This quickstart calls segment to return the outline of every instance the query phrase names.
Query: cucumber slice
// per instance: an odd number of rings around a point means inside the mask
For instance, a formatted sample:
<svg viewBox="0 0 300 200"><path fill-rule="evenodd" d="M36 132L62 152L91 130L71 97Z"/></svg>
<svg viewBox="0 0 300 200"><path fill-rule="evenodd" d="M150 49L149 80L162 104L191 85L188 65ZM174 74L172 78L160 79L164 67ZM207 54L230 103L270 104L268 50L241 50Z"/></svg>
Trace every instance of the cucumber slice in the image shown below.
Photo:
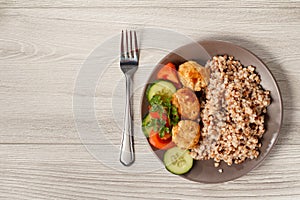
<svg viewBox="0 0 300 200"><path fill-rule="evenodd" d="M183 150L177 147L173 147L165 152L164 157L164 163L166 167L167 170L174 174L180 175L186 173L192 168L193 164L193 159L189 154L187 150Z"/></svg>
<svg viewBox="0 0 300 200"><path fill-rule="evenodd" d="M158 95L164 96L168 97L168 98L172 96L172 94L176 92L176 88L171 82L163 80L160 80L155 83L149 86L147 97L149 103L153 96Z"/></svg>
<svg viewBox="0 0 300 200"><path fill-rule="evenodd" d="M144 135L148 138L152 129L153 128L146 125L151 121L150 114L148 113L144 118L142 121L142 129L144 133Z"/></svg>

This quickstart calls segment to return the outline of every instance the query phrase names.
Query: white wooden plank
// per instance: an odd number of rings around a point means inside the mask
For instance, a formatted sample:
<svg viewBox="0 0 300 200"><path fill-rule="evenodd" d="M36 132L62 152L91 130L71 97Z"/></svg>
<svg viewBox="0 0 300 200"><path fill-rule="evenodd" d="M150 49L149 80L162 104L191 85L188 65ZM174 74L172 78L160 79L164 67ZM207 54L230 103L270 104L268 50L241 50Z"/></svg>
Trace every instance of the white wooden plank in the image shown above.
<svg viewBox="0 0 300 200"><path fill-rule="evenodd" d="M76 1L66 0L60 1L56 0L52 1L44 0L40 0L32 2L28 1L23 1L19 0L9 1L2 0L0 3L1 7L11 7L15 8L32 7L36 8L43 7L84 7L88 8L117 7L143 7L158 8L162 7L175 8L189 7L206 8L240 8L238 7L247 8L292 8L299 7L299 1L295 0L294 1L286 0L277 1L271 0L261 0L241 1L228 0L230 1L223 0L219 1L214 0L204 1L191 0L187 1L173 0L174 1L168 0L162 1L156 0L152 1L148 0L133 1L125 0L120 0L112 1L106 0L98 1L94 0L86 1L82 0Z"/></svg>
<svg viewBox="0 0 300 200"><path fill-rule="evenodd" d="M277 146L268 158L264 161L262 165L247 175L236 180L221 184L204 184L192 182L171 174L163 169L155 169L159 166L155 157L150 160L153 164L142 166L148 169L152 169L156 170L150 173L130 174L132 173L119 172L101 164L101 162L95 160L79 145L0 145L1 163L0 192L2 196L17 199L97 199L106 198L111 199L132 198L155 199L188 199L210 198L223 198L240 199L241 197L253 199L258 198L275 199L299 197L300 193L299 173L300 159L297 155L298 150L297 146ZM142 158L136 162L149 162Z"/></svg>

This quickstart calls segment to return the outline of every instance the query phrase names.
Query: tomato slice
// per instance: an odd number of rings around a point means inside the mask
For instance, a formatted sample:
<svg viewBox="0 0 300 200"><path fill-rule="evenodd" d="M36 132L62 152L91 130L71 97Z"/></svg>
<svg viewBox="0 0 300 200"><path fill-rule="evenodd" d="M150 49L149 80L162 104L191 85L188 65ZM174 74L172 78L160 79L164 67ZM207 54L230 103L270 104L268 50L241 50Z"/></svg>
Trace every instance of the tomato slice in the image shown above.
<svg viewBox="0 0 300 200"><path fill-rule="evenodd" d="M172 141L171 135L169 133L170 137L169 138L163 139L159 137L159 133L152 131L151 130L149 140L150 144L156 148L166 150L164 149L168 149L175 146L175 145Z"/></svg>
<svg viewBox="0 0 300 200"><path fill-rule="evenodd" d="M167 117L168 119L167 114L163 113L162 115L161 113L161 117L159 112L150 112L150 117L154 119L158 119L162 118L163 120L167 121Z"/></svg>
<svg viewBox="0 0 300 200"><path fill-rule="evenodd" d="M161 68L157 75L157 79L163 79L168 80L174 83L174 84L176 88L180 88L181 86L181 84L178 78L177 71L175 65L172 63L167 63L166 65Z"/></svg>
<svg viewBox="0 0 300 200"><path fill-rule="evenodd" d="M161 140L168 140L173 139L170 137L172 137L170 133L165 133L163 137L160 137Z"/></svg>

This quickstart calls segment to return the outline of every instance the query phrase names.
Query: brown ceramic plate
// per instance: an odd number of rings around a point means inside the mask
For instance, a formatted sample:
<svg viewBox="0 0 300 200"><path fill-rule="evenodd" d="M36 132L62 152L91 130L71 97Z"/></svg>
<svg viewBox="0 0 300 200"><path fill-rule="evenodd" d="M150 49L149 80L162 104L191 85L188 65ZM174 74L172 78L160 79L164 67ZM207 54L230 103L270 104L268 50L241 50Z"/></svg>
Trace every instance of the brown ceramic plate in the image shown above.
<svg viewBox="0 0 300 200"><path fill-rule="evenodd" d="M215 55L221 55L225 54L234 56L238 60L245 66L250 65L256 66L256 70L261 77L261 84L264 89L271 91L272 102L267 109L266 121L265 123L266 131L262 139L262 146L260 149L260 154L258 158L253 160L248 159L241 164L229 166L226 163L222 162L218 168L215 168L213 160L203 161L198 161L194 160L193 168L187 173L181 176L187 179L199 182L208 183L218 183L232 180L242 176L249 172L260 164L267 156L277 140L282 121L282 102L280 92L274 78L268 69L262 61L252 53L245 49L230 43L219 41L205 41L197 43L191 44L181 47L168 55L160 61L152 73L148 81L149 84L154 81L157 73L162 66L170 61L177 65L182 63L187 60L195 60L204 65L208 59ZM142 116L146 115L148 111L147 109L148 103L146 99L146 90L145 88L142 103ZM162 162L164 151L155 149L149 144L155 153ZM219 173L218 169L223 169L223 173Z"/></svg>

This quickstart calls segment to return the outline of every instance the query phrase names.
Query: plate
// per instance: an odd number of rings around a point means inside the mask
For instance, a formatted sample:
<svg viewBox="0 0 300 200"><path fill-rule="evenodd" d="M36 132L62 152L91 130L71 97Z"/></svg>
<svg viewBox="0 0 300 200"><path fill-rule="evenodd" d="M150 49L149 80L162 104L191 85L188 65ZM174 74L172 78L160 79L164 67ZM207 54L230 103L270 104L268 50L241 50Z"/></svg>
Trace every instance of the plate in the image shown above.
<svg viewBox="0 0 300 200"><path fill-rule="evenodd" d="M148 83L153 82L157 73L163 65L169 62L173 62L177 65L182 63L187 60L195 60L205 66L206 61L215 55L223 55L225 54L234 56L235 59L240 61L242 65L246 66L248 65L252 65L256 67L256 72L261 76L261 84L265 90L269 90L272 100L267 109L267 113L265 119L265 125L266 131L263 136L262 141L262 145L260 148L260 154L257 159L252 160L248 159L244 162L240 164L234 164L230 166L223 162L221 162L218 168L214 167L214 162L212 159L205 161L198 161L194 160L194 164L191 170L187 173L181 176L189 180L205 183L220 183L236 179L246 174L261 164L262 161L267 157L277 140L282 122L283 112L281 95L275 80L268 68L259 58L249 51L243 48L231 43L220 41L200 41L202 42L186 45L181 47L172 52L162 59L155 68L149 78ZM145 86L141 108L141 117L146 116L148 104L146 98L146 88ZM162 162L164 151L162 150L158 150L149 144L156 155ZM220 167L223 171L221 174L219 171Z"/></svg>

